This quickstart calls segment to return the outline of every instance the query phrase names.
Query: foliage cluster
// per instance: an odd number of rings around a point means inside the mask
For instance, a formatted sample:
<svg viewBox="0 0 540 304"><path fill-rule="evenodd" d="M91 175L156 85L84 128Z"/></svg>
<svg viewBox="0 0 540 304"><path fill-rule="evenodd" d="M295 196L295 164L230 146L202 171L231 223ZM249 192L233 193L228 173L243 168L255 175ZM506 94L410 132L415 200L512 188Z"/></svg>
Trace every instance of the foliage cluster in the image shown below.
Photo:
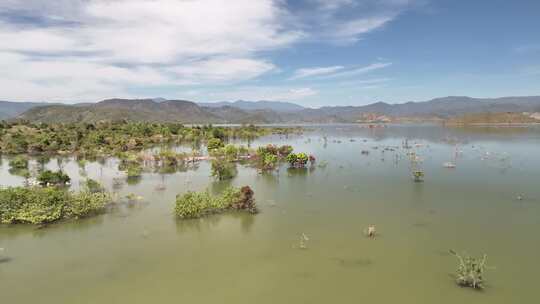
<svg viewBox="0 0 540 304"><path fill-rule="evenodd" d="M55 172L48 170L44 170L46 171L43 171L38 175L37 180L41 186L49 186L47 185L62 186L68 184L70 181L70 177L66 174L61 171L55 171Z"/></svg>
<svg viewBox="0 0 540 304"><path fill-rule="evenodd" d="M188 192L182 195L178 195L176 199L175 214L178 218L186 219L191 218L198 218L208 214L222 212L229 209L240 210L246 210L252 213L256 213L257 209L255 205L254 194L249 186L245 186L241 188L228 187L220 196L213 196L208 191L198 192Z"/></svg>
<svg viewBox="0 0 540 304"><path fill-rule="evenodd" d="M5 224L25 223L36 224L50 223L64 219L88 217L103 212L106 206L111 200L109 194L102 192L94 192L84 191L77 193L54 187L11 187L0 189L0 223Z"/></svg>
<svg viewBox="0 0 540 304"><path fill-rule="evenodd" d="M237 174L236 164L233 162L228 161L225 159L215 158L217 159L212 160L211 165L211 175L215 177L220 180L223 180L230 179L236 176Z"/></svg>
<svg viewBox="0 0 540 304"><path fill-rule="evenodd" d="M171 143L189 143L219 139L222 143L230 139L251 139L273 133L286 134L297 130L289 128L267 128L250 125L237 127L215 127L211 125L187 127L181 124L169 123L131 122L126 121L87 123L70 123L36 124L22 121L8 123L3 121L0 136L0 152L10 154L21 154L28 153L32 154L53 153L75 153L87 157L92 157L100 155L107 156L126 151L137 151L160 144Z"/></svg>
<svg viewBox="0 0 540 304"><path fill-rule="evenodd" d="M276 168L278 164L281 160L285 159L292 153L293 149L290 145L285 145L278 147L279 146L268 144L270 145L259 147L257 150L257 160L259 168L263 170L272 170Z"/></svg>
<svg viewBox="0 0 540 304"><path fill-rule="evenodd" d="M313 155L309 155L309 156L305 153L301 152L301 153L294 154L296 153L290 153L287 157L287 161L292 168L305 168L308 162L310 162L312 166L315 162L315 158Z"/></svg>

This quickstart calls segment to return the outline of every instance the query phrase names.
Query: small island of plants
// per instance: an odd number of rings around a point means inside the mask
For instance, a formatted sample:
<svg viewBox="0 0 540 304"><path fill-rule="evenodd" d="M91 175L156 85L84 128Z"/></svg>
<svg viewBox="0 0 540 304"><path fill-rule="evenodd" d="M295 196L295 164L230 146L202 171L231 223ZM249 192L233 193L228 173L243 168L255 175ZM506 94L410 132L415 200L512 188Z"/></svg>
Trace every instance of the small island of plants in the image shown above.
<svg viewBox="0 0 540 304"><path fill-rule="evenodd" d="M258 211L255 203L253 190L248 185L241 188L230 187L217 196L211 194L207 191L199 192L188 192L182 195L178 195L176 199L175 210L174 208L175 214L178 218L183 219L198 218L206 215L223 212L227 210L244 210L253 213L257 213Z"/></svg>
<svg viewBox="0 0 540 304"><path fill-rule="evenodd" d="M45 224L67 219L75 219L87 217L104 212L107 205L111 202L111 198L108 193L101 191L94 191L91 189L85 189L78 193L70 191L57 187L36 187L10 187L0 189L0 224Z"/></svg>

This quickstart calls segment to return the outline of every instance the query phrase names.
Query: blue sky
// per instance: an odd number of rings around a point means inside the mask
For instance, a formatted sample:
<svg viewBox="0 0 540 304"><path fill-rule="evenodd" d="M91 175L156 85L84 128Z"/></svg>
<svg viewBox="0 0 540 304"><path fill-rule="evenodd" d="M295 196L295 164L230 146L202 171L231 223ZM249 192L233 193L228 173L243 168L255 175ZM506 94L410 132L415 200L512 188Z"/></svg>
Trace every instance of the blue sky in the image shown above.
<svg viewBox="0 0 540 304"><path fill-rule="evenodd" d="M361 105L379 101L394 103L426 100L447 95L466 95L476 97L540 95L540 0L520 1L480 0L471 1L401 0L233 0L1 0L0 5L0 100L66 102L91 102L113 97L130 98L159 97L206 102L228 100L278 100L295 102L306 106L343 105Z"/></svg>

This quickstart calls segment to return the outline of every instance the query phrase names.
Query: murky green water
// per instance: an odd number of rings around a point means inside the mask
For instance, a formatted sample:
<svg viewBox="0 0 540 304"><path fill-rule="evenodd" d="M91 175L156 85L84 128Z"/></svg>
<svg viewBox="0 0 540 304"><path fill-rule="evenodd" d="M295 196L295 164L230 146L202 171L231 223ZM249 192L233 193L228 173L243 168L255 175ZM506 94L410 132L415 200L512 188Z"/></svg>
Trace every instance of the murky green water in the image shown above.
<svg viewBox="0 0 540 304"><path fill-rule="evenodd" d="M197 169L166 175L147 173L138 184L127 184L116 190L121 195L133 193L143 196L144 201L133 206L124 206L105 215L83 221L58 224L40 230L25 226L0 227L0 247L5 248L0 257L0 297L3 303L366 303L537 303L540 247L540 128L447 129L430 126L399 126L370 130L356 125L318 127L301 137L269 137L254 141L253 146L269 143L290 144L297 150L315 154L319 161L328 161L328 166L304 172L290 172L284 167L275 175L260 175L253 169L240 167L239 174L231 183L235 185L252 185L261 213L255 216L238 213L219 215L198 220L176 221L172 214L175 194L208 187L217 191L226 185L211 181L208 163L201 163ZM451 276L456 267L456 259L447 253L450 248L478 255L487 252L492 269L487 274L487 288L482 292L457 287ZM111 188L113 179L118 176L115 160L87 165L86 174ZM405 138L423 160L422 167L426 174L425 183L414 183L411 178L409 161L401 147ZM8 174L8 161L4 158L0 171L0 184L17 186L24 180ZM71 160L63 162L64 170L71 174L75 189L81 177L77 163ZM363 236L363 230L370 224L376 225L379 235L374 241ZM442 163L455 160L455 142L459 142L455 170L444 168ZM308 235L307 250L298 249L301 233ZM162 192L155 189L163 180L167 188ZM396 151L381 151L388 146L400 146ZM53 159L47 166L54 168L58 163ZM361 150L370 150L369 155L361 155Z"/></svg>

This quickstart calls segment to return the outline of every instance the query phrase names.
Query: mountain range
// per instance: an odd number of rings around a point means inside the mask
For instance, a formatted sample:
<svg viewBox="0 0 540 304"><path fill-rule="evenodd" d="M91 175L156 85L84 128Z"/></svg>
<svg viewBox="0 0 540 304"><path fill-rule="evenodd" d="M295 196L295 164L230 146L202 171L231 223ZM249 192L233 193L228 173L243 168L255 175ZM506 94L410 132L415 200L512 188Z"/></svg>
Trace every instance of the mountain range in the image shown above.
<svg viewBox="0 0 540 304"><path fill-rule="evenodd" d="M482 113L527 112L540 112L540 96L489 98L474 98L462 96L450 96L421 102L409 102L398 104L378 102L363 106L338 106L315 108L306 108L293 103L273 101L259 101L255 102L245 101L210 103L196 103L184 100L148 99L110 99L94 103L74 104L58 104L8 102L0 102L0 119L22 119L34 122L92 122L102 120L117 120L124 119L138 121L197 123L339 123L375 121L397 121L410 119L421 120L443 120L468 114Z"/></svg>

